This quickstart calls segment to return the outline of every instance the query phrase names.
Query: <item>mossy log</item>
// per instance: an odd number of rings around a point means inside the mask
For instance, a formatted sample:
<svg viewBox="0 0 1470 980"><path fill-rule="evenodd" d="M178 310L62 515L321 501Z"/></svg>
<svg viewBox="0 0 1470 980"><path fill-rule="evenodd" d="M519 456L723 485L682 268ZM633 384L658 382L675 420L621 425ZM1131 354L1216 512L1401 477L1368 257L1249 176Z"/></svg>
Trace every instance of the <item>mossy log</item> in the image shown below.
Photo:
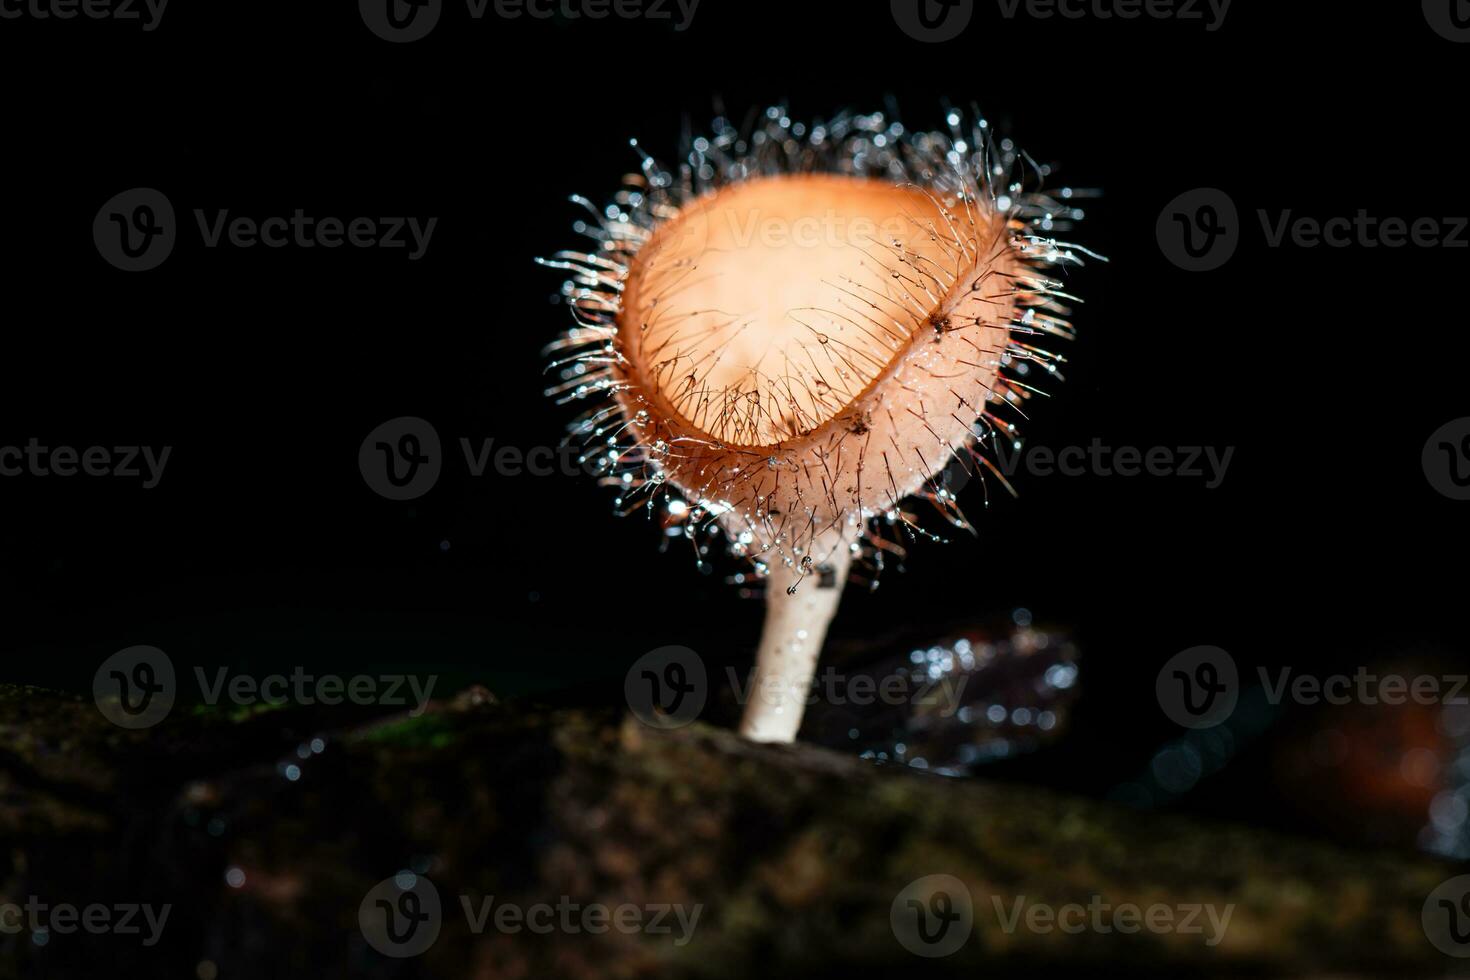
<svg viewBox="0 0 1470 980"><path fill-rule="evenodd" d="M886 768L812 746L759 746L703 724L659 732L617 712L501 703L475 688L416 717L372 715L359 709L285 708L234 715L178 711L152 730L115 728L87 701L29 688L0 686L0 902L149 903L172 908L156 945L122 935L0 933L0 977L93 977L101 967L156 977L726 977L937 974L969 977L1087 975L1104 967L1137 976L1445 976L1459 966L1428 942L1420 922L1425 898L1457 869L1424 857L1362 852L1175 816L1146 814L1033 788ZM473 927L460 896L474 908L488 895L499 905L701 906L692 934L556 928L550 934ZM1026 905L1234 906L1228 926L1213 946L1208 933L1002 928L1021 897ZM407 867L432 881L444 909L438 938L417 957L385 957L366 942L357 915L369 889ZM936 873L959 878L974 901L973 931L953 955L923 959L901 945L889 920L897 896L913 880Z"/></svg>

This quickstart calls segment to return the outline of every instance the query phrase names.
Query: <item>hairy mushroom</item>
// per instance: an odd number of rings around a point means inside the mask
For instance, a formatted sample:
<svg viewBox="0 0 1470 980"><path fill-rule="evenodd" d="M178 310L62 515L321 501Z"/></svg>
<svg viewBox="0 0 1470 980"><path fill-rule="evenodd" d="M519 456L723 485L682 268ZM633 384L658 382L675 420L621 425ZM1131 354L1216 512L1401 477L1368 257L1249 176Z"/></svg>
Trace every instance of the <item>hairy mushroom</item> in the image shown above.
<svg viewBox="0 0 1470 980"><path fill-rule="evenodd" d="M662 507L693 536L714 529L766 584L766 619L741 733L763 742L794 740L825 635L854 561L881 552L884 526L912 526L902 502L914 494L929 498L955 523L965 525L952 492L938 477L954 460L967 469L990 465L982 451L990 438L1014 439L1014 425L998 413L1023 401L1033 390L1017 376L1033 370L1055 375L1060 359L1035 341L1072 334L1054 268L1078 264L1090 253L1053 235L1081 215L1071 191L1053 197L1005 180L1023 163L1009 142L992 140L987 123L950 114L950 132L910 132L881 115L851 116L807 128L774 108L748 136L718 119L712 136L696 139L676 171L648 158L609 207L599 210L578 197L597 220L578 225L596 242L591 250L559 253L544 263L570 272L563 293L578 323L552 348L560 380L551 393L565 400L598 399L572 427L625 511Z"/></svg>

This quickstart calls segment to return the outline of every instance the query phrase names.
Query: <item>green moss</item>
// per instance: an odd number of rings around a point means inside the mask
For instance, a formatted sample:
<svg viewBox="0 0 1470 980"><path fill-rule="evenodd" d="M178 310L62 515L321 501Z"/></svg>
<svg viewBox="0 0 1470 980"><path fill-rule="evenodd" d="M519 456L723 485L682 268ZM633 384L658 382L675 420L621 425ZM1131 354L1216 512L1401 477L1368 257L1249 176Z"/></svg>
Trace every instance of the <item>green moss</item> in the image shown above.
<svg viewBox="0 0 1470 980"><path fill-rule="evenodd" d="M408 717L373 726L349 737L349 741L408 747L443 749L455 743L457 726L452 716L427 713L416 718Z"/></svg>

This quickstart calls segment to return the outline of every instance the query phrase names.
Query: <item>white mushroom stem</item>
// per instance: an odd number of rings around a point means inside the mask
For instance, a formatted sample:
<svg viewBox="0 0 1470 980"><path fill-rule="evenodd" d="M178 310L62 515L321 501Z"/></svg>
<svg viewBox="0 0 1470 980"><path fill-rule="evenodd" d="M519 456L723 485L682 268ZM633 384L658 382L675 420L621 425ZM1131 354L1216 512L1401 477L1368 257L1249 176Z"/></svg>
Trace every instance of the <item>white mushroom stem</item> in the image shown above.
<svg viewBox="0 0 1470 980"><path fill-rule="evenodd" d="M835 529L815 539L809 553L813 559L807 568L784 566L772 568L767 579L766 614L756 662L756 672L748 688L739 734L755 741L789 743L795 739L811 689L818 660L830 622L837 610L852 560L849 537Z"/></svg>

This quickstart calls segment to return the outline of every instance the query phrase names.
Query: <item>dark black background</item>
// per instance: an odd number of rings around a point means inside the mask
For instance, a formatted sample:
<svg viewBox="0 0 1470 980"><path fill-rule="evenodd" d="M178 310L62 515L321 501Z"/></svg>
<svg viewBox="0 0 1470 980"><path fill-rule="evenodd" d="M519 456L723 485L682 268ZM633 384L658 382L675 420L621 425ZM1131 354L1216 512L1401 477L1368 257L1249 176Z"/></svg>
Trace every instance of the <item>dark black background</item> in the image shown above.
<svg viewBox="0 0 1470 980"><path fill-rule="evenodd" d="M636 163L629 137L667 158L685 127L785 101L796 119L897 104L911 128L939 125L945 105L975 103L1063 182L1104 190L1076 238L1112 259L1071 277L1083 305L1067 378L1023 430L1033 443L1237 447L1221 488L1182 478L1021 478L1020 499L969 489L979 539L914 547L906 570L840 612L835 638L1027 608L1078 635L1085 694L1073 738L1000 773L1098 794L1133 776L1174 729L1154 703L1153 677L1169 655L1199 643L1223 645L1241 664L1341 670L1403 652L1463 653L1465 511L1426 483L1419 452L1434 428L1467 413L1462 368L1464 250L1267 249L1254 211L1413 217L1466 214L1466 153L1457 110L1470 52L1433 34L1418 8L1236 3L1216 33L1197 21L1006 20L987 2L959 41L924 45L902 34L884 3L797 4L704 0L687 33L651 21L473 20L453 1L428 39L392 46L366 30L354 4L190 4L174 0L156 31L110 21L0 20L5 146L5 323L0 351L0 444L168 444L174 451L161 486L88 478L0 479L4 677L86 692L99 661L128 644L157 644L178 663L265 669L438 671L512 694L599 682L616 699L626 667L647 649L679 642L735 663L752 648L761 612L640 519L614 519L609 495L586 478L468 478L453 457L435 490L415 503L389 503L366 488L355 463L362 437L389 417L424 416L452 448L461 436L525 448L556 443L572 413L545 400L542 347L568 323L555 276L531 260L578 244L571 192L604 201ZM400 252L202 249L189 212L198 207L247 215L438 216L428 256L415 263ZM104 200L135 185L166 192L183 220L180 245L160 269L130 276L105 264L92 244L91 222ZM1154 220L1174 195L1202 185L1226 189L1246 222L1240 252L1218 273L1186 274L1163 259ZM1181 803L1266 822L1285 820L1247 754L1239 776Z"/></svg>

